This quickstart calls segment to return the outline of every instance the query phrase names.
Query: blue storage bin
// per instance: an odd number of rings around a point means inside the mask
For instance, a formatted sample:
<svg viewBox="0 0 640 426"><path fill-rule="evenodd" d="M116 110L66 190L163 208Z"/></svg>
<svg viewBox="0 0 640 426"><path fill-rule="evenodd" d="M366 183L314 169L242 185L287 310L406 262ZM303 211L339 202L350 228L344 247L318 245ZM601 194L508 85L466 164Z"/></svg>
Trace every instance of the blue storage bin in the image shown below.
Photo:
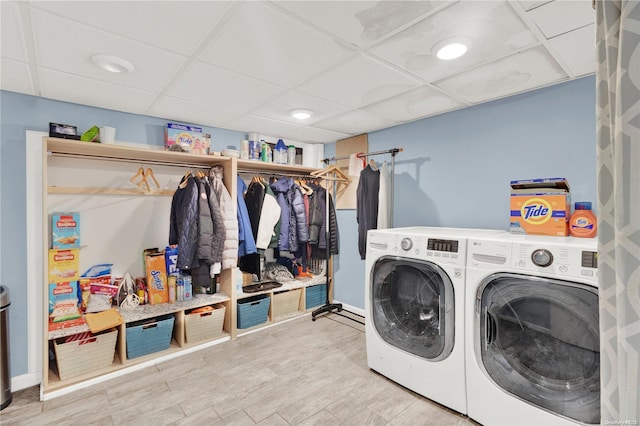
<svg viewBox="0 0 640 426"><path fill-rule="evenodd" d="M168 349L172 338L174 322L174 316L159 318L154 321L141 323L138 325L131 325L126 327L126 346L127 358L129 359Z"/></svg>
<svg viewBox="0 0 640 426"><path fill-rule="evenodd" d="M246 329L267 322L270 303L270 297L265 294L250 297L240 300L238 300L237 325L239 329Z"/></svg>
<svg viewBox="0 0 640 426"><path fill-rule="evenodd" d="M317 306L323 305L326 301L326 284L311 286L306 288L306 309L310 309Z"/></svg>

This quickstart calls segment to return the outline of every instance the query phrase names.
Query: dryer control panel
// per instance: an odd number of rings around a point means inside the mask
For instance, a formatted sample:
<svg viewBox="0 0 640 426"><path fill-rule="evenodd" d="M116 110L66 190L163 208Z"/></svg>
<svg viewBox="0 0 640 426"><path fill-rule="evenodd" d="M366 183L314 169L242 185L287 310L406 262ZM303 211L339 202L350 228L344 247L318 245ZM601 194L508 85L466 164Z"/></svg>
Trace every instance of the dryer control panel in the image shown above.
<svg viewBox="0 0 640 426"><path fill-rule="evenodd" d="M573 245L546 245L542 246L534 243L533 244L514 242L512 246L512 267L517 270L521 270L524 272L537 272L570 278L581 277L588 281L597 281L597 252L595 250L585 250L585 247L581 247Z"/></svg>

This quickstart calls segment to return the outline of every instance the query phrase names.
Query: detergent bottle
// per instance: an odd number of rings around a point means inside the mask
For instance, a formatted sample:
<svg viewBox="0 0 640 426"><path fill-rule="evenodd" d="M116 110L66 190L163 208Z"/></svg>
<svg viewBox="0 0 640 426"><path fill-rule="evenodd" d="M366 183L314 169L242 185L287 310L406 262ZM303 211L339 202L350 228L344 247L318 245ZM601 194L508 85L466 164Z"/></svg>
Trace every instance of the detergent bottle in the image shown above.
<svg viewBox="0 0 640 426"><path fill-rule="evenodd" d="M571 216L569 222L569 229L570 235L576 237L591 238L596 237L597 229L597 220L591 209L592 207L592 202L576 202L574 212Z"/></svg>

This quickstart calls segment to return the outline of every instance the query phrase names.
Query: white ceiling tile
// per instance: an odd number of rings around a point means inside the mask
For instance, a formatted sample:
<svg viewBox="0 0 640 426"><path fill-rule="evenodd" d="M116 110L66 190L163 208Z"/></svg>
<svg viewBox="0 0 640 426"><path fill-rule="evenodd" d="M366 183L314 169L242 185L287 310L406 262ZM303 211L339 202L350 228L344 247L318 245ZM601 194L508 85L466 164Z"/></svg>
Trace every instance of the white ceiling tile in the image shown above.
<svg viewBox="0 0 640 426"><path fill-rule="evenodd" d="M184 57L95 29L90 25L84 25L35 9L32 13L33 25L36 33L35 41L38 65L48 68L84 76L89 78L147 91L160 91L185 61ZM95 54L115 55L132 62L136 68L135 72L128 74L117 74L108 72L99 68L92 63L91 58Z"/></svg>
<svg viewBox="0 0 640 426"><path fill-rule="evenodd" d="M400 27L421 16L433 11L440 1L332 1L330 6L324 1L276 1L277 5L284 8L345 41L361 47L368 45L396 30Z"/></svg>
<svg viewBox="0 0 640 426"><path fill-rule="evenodd" d="M298 125L303 125L307 126L323 119L344 111L350 110L347 107L295 91L289 91L281 96L251 111L251 114L264 117L292 123ZM298 120L292 117L290 111L294 109L307 109L313 111L312 117L303 121Z"/></svg>
<svg viewBox="0 0 640 426"><path fill-rule="evenodd" d="M364 111L399 122L404 122L413 120L442 113L463 107L464 104L443 94L437 90L427 86L424 86L382 101L372 105L362 108Z"/></svg>
<svg viewBox="0 0 640 426"><path fill-rule="evenodd" d="M30 70L27 64L9 59L2 58L0 62L0 89L20 93L32 95L39 95L34 92Z"/></svg>
<svg viewBox="0 0 640 426"><path fill-rule="evenodd" d="M330 143L352 136L351 134L344 133L323 129L308 126L304 126L282 133L282 138L297 140L307 143Z"/></svg>
<svg viewBox="0 0 640 426"><path fill-rule="evenodd" d="M249 111L286 91L282 88L238 74L207 64L195 61L181 76L180 80L175 83L167 92L171 96L200 103L214 107L243 113Z"/></svg>
<svg viewBox="0 0 640 426"><path fill-rule="evenodd" d="M549 42L568 66L571 71L577 76L583 76L589 74L595 73L596 69L595 46L595 25L590 25L552 38Z"/></svg>
<svg viewBox="0 0 640 426"><path fill-rule="evenodd" d="M529 11L527 14L540 29L547 39L551 38L564 33L587 25L594 24L595 20L595 11L592 7L591 1L579 0L556 0Z"/></svg>
<svg viewBox="0 0 640 426"><path fill-rule="evenodd" d="M519 3L525 11L527 11L535 8L554 0L519 0Z"/></svg>
<svg viewBox="0 0 640 426"><path fill-rule="evenodd" d="M358 55L298 87L298 91L326 99L346 105L352 108L358 108L415 88L421 84L418 80L403 74L377 61L362 55Z"/></svg>
<svg viewBox="0 0 640 426"><path fill-rule="evenodd" d="M32 3L37 7L76 21L88 23L93 27L169 50L187 56L193 53L216 23L221 19L230 2L220 1L101 1L42 1Z"/></svg>
<svg viewBox="0 0 640 426"><path fill-rule="evenodd" d="M226 124L226 128L239 131L248 132L257 132L258 134L271 135L275 137L280 137L283 133L292 131L294 129L299 126L284 122L250 115L244 115L236 119L232 120Z"/></svg>
<svg viewBox="0 0 640 426"><path fill-rule="evenodd" d="M259 2L244 2L241 8L229 19L209 46L203 50L198 59L272 83L291 88L344 59L351 54L326 35L310 28L274 9Z"/></svg>
<svg viewBox="0 0 640 426"><path fill-rule="evenodd" d="M91 79L54 70L39 68L38 72L41 78L43 90L42 97L96 107L138 114L144 114L154 97L153 93L146 92L97 80Z"/></svg>
<svg viewBox="0 0 640 426"><path fill-rule="evenodd" d="M502 1L463 1L447 8L373 47L370 52L416 75L429 82L451 75L476 65L490 61L535 45L538 41L509 5ZM467 37L473 44L465 55L454 60L444 61L437 59L433 50L435 44L453 37Z"/></svg>
<svg viewBox="0 0 640 426"><path fill-rule="evenodd" d="M20 14L19 6L15 2L0 1L1 21L0 53L2 58L6 58L24 62L28 61L28 56L26 50L24 36L22 29L22 20Z"/></svg>
<svg viewBox="0 0 640 426"><path fill-rule="evenodd" d="M481 102L506 96L548 85L565 81L568 77L543 47L539 46L502 59L473 69L435 83L439 88L466 102Z"/></svg>
<svg viewBox="0 0 640 426"><path fill-rule="evenodd" d="M206 126L223 128L226 123L240 116L241 114L222 109L216 108L201 104L187 101L181 99L164 96L156 100L146 113L148 115L159 117L171 120L197 124Z"/></svg>
<svg viewBox="0 0 640 426"><path fill-rule="evenodd" d="M399 123L390 119L386 119L361 110L355 110L350 112L326 119L314 124L315 127L353 135L365 133L393 126Z"/></svg>

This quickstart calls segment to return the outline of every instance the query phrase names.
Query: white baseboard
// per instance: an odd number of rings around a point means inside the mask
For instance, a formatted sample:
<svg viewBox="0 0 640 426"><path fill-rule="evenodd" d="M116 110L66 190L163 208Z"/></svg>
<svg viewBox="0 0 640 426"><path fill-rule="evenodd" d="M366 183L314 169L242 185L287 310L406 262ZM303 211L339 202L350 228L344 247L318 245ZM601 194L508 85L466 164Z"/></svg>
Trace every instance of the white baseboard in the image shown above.
<svg viewBox="0 0 640 426"><path fill-rule="evenodd" d="M38 372L39 373L31 373L25 374L20 376L12 377L11 382L11 388L12 392L14 392L31 387L40 385L42 373Z"/></svg>

